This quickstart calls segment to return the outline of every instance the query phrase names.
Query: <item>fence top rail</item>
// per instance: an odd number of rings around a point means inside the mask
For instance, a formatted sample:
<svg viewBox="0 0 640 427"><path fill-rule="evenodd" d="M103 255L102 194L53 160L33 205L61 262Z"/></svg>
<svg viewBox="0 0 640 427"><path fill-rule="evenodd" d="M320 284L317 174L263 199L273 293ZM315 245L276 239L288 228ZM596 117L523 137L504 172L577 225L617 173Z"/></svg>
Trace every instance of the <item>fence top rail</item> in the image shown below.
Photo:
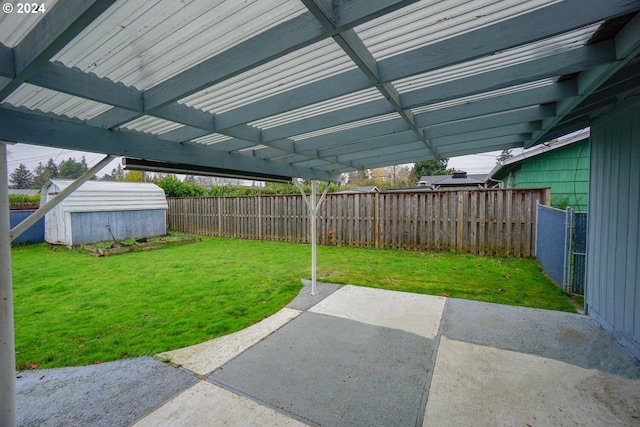
<svg viewBox="0 0 640 427"><path fill-rule="evenodd" d="M379 194L382 195L419 194L435 194L446 193L469 192L487 193L492 192L510 192L514 193L538 191L546 191L550 187L540 187L538 188L509 188L511 189L487 188L451 189L419 189L397 190L374 192L355 192L343 193L337 192L331 193L327 193L327 197L342 196L349 196L358 195L362 196ZM266 198L297 197L301 197L301 194L272 194L266 195L263 194L259 195L245 195L201 196L179 197L168 197L167 200L202 199L235 198L253 198L257 197Z"/></svg>

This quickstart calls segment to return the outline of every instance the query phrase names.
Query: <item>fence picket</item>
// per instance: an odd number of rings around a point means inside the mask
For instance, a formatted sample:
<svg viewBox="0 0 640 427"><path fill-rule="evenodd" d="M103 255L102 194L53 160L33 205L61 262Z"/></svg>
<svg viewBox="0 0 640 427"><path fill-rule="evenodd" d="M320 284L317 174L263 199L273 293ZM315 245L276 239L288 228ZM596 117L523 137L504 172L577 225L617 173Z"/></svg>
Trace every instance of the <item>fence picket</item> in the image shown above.
<svg viewBox="0 0 640 427"><path fill-rule="evenodd" d="M547 189L482 189L478 190L402 192L367 194L329 194L320 211L318 240L320 244L408 249L406 250L455 250L473 253L527 256L535 255L536 200L545 205L549 198ZM205 235L303 243L310 242L308 213L301 196L281 196L180 198L168 198L167 224L169 229Z"/></svg>

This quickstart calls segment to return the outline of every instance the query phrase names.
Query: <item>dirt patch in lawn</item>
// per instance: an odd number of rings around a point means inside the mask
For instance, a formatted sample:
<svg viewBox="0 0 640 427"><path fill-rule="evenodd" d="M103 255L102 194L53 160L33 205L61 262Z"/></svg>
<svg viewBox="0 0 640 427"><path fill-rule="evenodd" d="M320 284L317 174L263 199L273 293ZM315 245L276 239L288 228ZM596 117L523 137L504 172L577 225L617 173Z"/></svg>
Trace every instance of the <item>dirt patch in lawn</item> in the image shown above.
<svg viewBox="0 0 640 427"><path fill-rule="evenodd" d="M133 238L115 242L111 241L101 242L81 246L82 251L92 256L99 257L117 255L135 251L143 251L161 248L170 245L179 245L200 242L200 238L192 235L184 234L175 234L171 233L166 235L140 238L135 239Z"/></svg>

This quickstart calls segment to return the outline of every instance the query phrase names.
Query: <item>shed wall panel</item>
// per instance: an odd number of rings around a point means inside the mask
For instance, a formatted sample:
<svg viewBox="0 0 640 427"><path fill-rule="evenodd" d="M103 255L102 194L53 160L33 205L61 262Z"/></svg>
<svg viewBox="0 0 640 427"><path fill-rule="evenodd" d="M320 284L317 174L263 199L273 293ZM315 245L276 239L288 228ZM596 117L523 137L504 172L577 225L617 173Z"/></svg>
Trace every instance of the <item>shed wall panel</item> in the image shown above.
<svg viewBox="0 0 640 427"><path fill-rule="evenodd" d="M13 243L19 244L32 243L40 243L44 241L44 218L42 218L33 225L14 240ZM12 210L10 213L10 228L12 229L30 216L36 210Z"/></svg>
<svg viewBox="0 0 640 427"><path fill-rule="evenodd" d="M101 212L83 212L71 213L71 245L78 245L113 240L106 226L109 225L116 239L121 240L132 237L136 238L161 235L166 234L166 216L164 210L146 210L144 211L123 211Z"/></svg>
<svg viewBox="0 0 640 427"><path fill-rule="evenodd" d="M591 163L590 167L589 226L586 302L589 314L598 320L604 328L612 332L640 358L640 252L637 247L640 240L640 106L637 101L623 104L610 114L594 122L592 130Z"/></svg>

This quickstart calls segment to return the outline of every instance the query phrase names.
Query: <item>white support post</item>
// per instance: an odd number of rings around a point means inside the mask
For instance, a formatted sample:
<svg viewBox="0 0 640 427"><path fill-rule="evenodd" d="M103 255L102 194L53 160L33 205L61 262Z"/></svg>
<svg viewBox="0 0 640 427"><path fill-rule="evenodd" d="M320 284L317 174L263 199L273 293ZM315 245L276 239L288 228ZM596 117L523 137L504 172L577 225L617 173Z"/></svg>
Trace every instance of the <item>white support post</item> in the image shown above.
<svg viewBox="0 0 640 427"><path fill-rule="evenodd" d="M8 191L7 162L7 151L5 143L0 142L0 270L0 426L16 427L16 383L15 360L14 319L13 313L11 248Z"/></svg>
<svg viewBox="0 0 640 427"><path fill-rule="evenodd" d="M310 213L310 218L312 254L311 264L312 286L311 295L317 295L317 273L316 269L317 263L317 211L315 206L317 198L317 181L312 179L311 186L311 195L310 204L312 206Z"/></svg>
<svg viewBox="0 0 640 427"><path fill-rule="evenodd" d="M317 295L317 264L316 259L317 249L316 251L317 243L317 215L319 208L323 202L329 189L329 185L327 185L319 201L317 201L317 188L318 180L312 180L311 185L311 198L307 197L302 186L298 180L294 178L293 181L297 188L298 188L309 211L311 234L312 257L311 264L312 286L311 295Z"/></svg>

